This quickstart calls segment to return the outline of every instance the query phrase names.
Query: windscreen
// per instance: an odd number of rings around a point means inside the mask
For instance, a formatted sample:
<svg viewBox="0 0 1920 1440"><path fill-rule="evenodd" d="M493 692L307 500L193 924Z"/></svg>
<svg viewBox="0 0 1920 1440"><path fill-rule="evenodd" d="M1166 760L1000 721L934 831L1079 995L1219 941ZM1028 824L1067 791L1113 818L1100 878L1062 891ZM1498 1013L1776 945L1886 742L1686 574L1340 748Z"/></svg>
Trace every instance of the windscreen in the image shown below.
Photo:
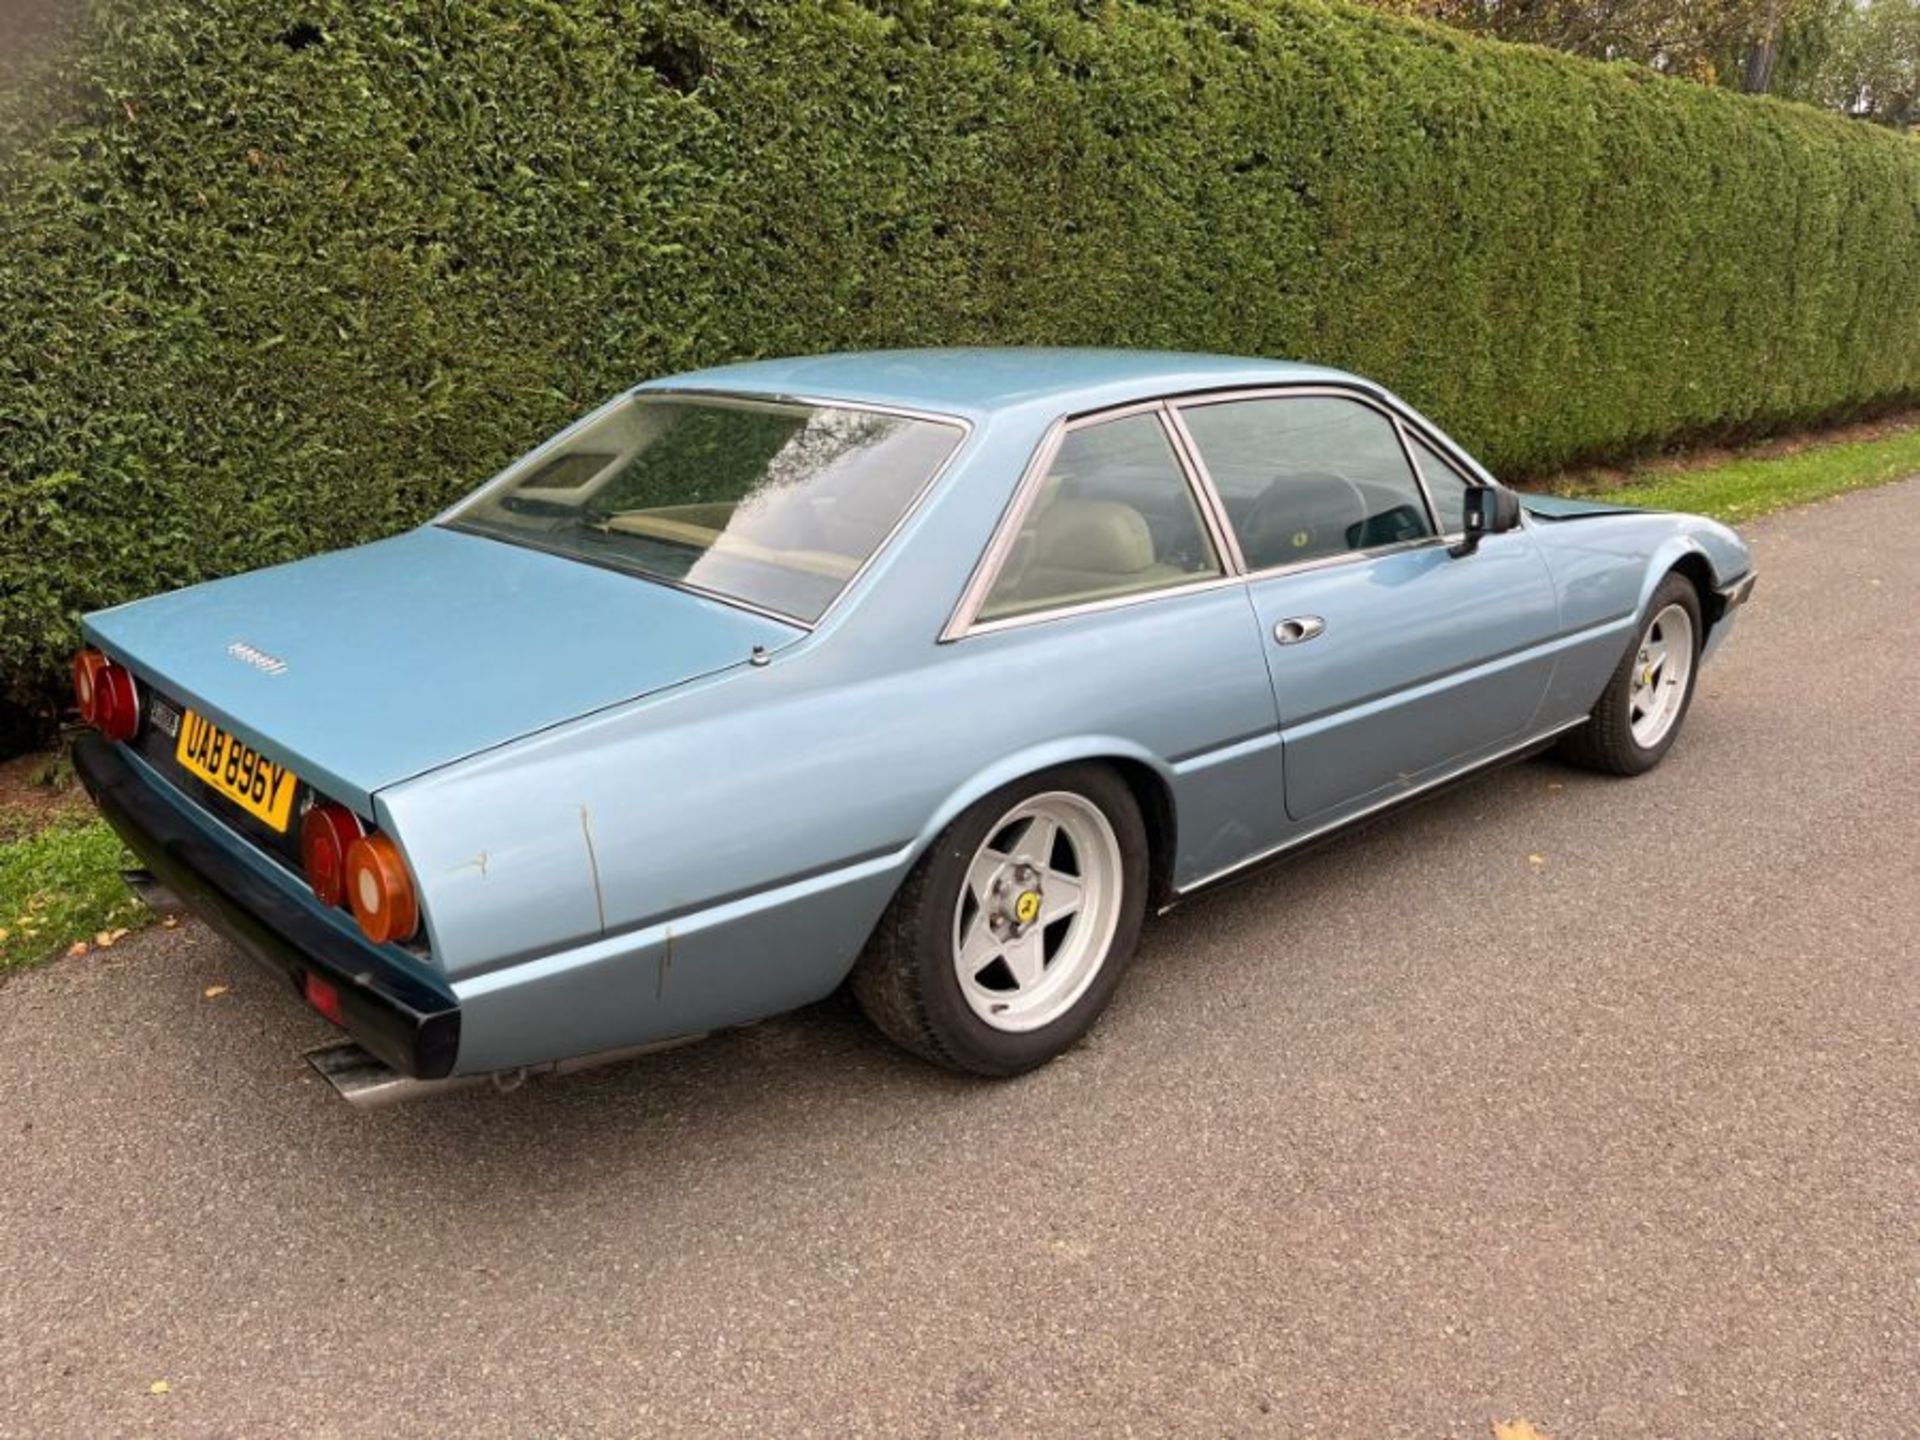
<svg viewBox="0 0 1920 1440"><path fill-rule="evenodd" d="M816 621L884 541L963 437L958 424L851 408L738 398L630 395L580 427L555 449L537 453L448 515L447 525L693 589L805 622Z"/></svg>

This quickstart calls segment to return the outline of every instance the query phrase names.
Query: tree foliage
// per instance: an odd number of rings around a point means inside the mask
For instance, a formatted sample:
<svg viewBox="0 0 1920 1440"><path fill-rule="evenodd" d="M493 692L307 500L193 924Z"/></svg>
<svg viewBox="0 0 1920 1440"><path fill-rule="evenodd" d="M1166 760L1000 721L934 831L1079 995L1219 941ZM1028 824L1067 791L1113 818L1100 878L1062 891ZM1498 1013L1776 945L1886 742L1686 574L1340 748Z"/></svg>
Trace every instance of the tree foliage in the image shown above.
<svg viewBox="0 0 1920 1440"><path fill-rule="evenodd" d="M1756 44L1816 13L1826 0L1388 0L1392 7L1509 41L1538 44L1596 59L1637 61L1667 73L1697 80L1737 84L1745 55Z"/></svg>
<svg viewBox="0 0 1920 1440"><path fill-rule="evenodd" d="M1780 88L1781 93L1885 125L1904 128L1920 126L1920 0L1843 0L1830 11L1818 33L1819 49L1805 69Z"/></svg>
<svg viewBox="0 0 1920 1440"><path fill-rule="evenodd" d="M1595 59L1636 61L1667 74L1756 93L1775 93L1899 127L1915 123L1920 59L1920 0L1375 0L1383 9L1419 16L1508 41L1538 44Z"/></svg>
<svg viewBox="0 0 1920 1440"><path fill-rule="evenodd" d="M97 0L60 51L0 101L0 663L16 703L53 696L79 611L386 533L420 520L586 405L641 377L739 356L862 346L978 342L1165 346L1313 358L1379 376L1512 474L1700 432L1763 429L1920 393L1920 146L1813 112L1306 0L599 0L591 5L502 0Z"/></svg>

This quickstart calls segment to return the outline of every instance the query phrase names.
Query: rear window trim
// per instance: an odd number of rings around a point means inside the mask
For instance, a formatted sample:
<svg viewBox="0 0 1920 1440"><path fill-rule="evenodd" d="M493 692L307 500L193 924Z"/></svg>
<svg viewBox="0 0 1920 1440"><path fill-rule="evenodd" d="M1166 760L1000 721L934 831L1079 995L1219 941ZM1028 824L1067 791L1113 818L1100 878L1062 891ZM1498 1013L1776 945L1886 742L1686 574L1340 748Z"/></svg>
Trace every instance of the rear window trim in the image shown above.
<svg viewBox="0 0 1920 1440"><path fill-rule="evenodd" d="M533 550L714 601L811 633L824 625L851 596L967 450L976 426L966 415L868 401L818 395L646 383L619 393L504 467L500 473L460 498L427 523L458 533ZM457 515L543 461L578 432L626 402L650 397L704 399L764 405L826 408L890 416L946 426L959 432L954 446L902 509L899 516L819 615L810 620L730 594L528 540L523 536L512 537L462 520Z"/></svg>

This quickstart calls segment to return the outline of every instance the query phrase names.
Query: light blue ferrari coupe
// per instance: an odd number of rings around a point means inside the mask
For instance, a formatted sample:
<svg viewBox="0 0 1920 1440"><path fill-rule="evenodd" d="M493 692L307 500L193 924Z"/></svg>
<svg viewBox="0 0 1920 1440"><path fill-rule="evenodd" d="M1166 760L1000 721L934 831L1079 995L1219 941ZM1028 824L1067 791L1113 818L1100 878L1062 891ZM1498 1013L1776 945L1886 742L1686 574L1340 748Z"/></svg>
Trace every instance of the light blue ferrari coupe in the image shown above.
<svg viewBox="0 0 1920 1440"><path fill-rule="evenodd" d="M351 1037L316 1061L353 1097L390 1098L458 1077L516 1078L738 1025L815 1001L846 983L885 1034L931 1061L992 1076L1027 1071L1075 1044L1114 994L1147 913L1478 768L1556 743L1571 760L1625 776L1648 770L1676 740L1700 671L1755 583L1748 548L1725 526L1693 516L1516 496L1413 409L1370 381L1309 365L1179 354L1050 350L949 350L824 356L734 366L647 382L572 425L425 527L370 545L142 600L88 617L74 681L87 732L73 754L86 787L147 868L129 876L155 902L194 909Z"/></svg>

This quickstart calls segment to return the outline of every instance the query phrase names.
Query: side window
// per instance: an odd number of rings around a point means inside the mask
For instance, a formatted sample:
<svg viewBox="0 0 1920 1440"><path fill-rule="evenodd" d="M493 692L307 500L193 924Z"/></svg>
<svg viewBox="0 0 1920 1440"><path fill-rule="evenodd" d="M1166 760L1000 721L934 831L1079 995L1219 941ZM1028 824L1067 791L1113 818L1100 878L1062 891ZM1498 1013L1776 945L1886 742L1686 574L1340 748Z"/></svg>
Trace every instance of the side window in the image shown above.
<svg viewBox="0 0 1920 1440"><path fill-rule="evenodd" d="M1250 570L1255 571L1430 537L1434 533L1420 489L1388 418L1365 404L1336 397L1296 396L1193 405L1180 412L1227 509Z"/></svg>
<svg viewBox="0 0 1920 1440"><path fill-rule="evenodd" d="M1432 497L1443 534L1464 534L1465 495L1469 485L1453 465L1410 431L1408 437L1423 478Z"/></svg>
<svg viewBox="0 0 1920 1440"><path fill-rule="evenodd" d="M988 620L1174 586L1223 573L1189 485L1159 418L1149 412L1068 431L1060 446L977 618Z"/></svg>

